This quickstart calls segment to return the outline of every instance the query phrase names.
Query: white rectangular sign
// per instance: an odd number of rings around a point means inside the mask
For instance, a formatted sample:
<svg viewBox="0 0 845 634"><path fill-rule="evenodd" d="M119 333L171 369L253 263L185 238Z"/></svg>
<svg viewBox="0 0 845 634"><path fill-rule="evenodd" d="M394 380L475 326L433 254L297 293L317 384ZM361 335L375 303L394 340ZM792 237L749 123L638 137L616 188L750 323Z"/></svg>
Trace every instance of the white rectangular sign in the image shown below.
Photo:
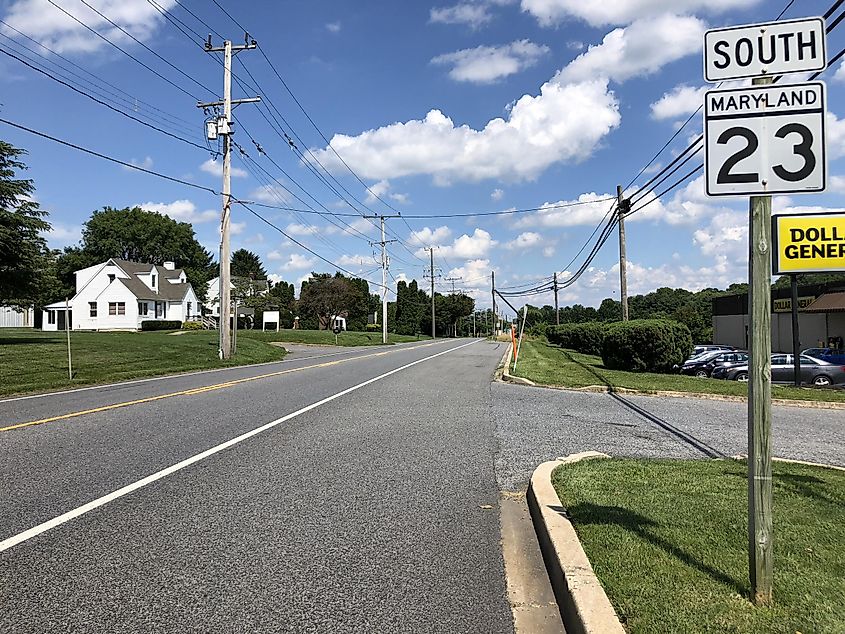
<svg viewBox="0 0 845 634"><path fill-rule="evenodd" d="M708 91L705 95L705 145L706 191L709 196L727 196L822 192L826 186L825 118L825 86L823 82L809 82L795 85L770 85Z"/></svg>
<svg viewBox="0 0 845 634"><path fill-rule="evenodd" d="M704 75L707 82L712 82L760 76L823 70L827 65L825 23L822 17L739 26L710 30L705 33L704 54Z"/></svg>

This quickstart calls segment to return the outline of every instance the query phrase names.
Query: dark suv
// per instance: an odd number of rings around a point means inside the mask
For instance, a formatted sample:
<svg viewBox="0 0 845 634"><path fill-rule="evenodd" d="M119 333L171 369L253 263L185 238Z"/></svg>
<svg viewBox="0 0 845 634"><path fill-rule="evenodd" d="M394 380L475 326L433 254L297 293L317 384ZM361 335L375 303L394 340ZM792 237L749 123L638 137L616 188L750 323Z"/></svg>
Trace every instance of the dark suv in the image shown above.
<svg viewBox="0 0 845 634"><path fill-rule="evenodd" d="M701 378L711 377L714 368L742 363L746 363L748 359L748 354L744 351L717 351L695 357L688 360L679 368L680 373L695 376Z"/></svg>

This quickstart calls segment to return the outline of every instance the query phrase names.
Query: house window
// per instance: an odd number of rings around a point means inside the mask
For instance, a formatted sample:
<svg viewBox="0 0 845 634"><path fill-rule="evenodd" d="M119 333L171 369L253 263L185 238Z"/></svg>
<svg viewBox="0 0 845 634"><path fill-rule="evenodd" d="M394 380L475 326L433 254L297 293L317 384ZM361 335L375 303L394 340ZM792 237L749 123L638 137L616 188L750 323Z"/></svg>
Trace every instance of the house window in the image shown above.
<svg viewBox="0 0 845 634"><path fill-rule="evenodd" d="M148 310L148 306L147 302L138 302L138 311L140 316L147 316L149 311Z"/></svg>
<svg viewBox="0 0 845 634"><path fill-rule="evenodd" d="M115 274L108 274L109 283L110 283L114 282L115 278Z"/></svg>
<svg viewBox="0 0 845 634"><path fill-rule="evenodd" d="M192 304L192 302L189 302L191 301L187 302L187 314L188 318L191 314Z"/></svg>
<svg viewBox="0 0 845 634"><path fill-rule="evenodd" d="M116 315L125 315L125 302L109 302L109 315L113 316Z"/></svg>
<svg viewBox="0 0 845 634"><path fill-rule="evenodd" d="M155 288L156 286L156 276L154 275L152 275L151 280L152 284L152 288Z"/></svg>
<svg viewBox="0 0 845 634"><path fill-rule="evenodd" d="M97 317L97 303L95 302L89 302L89 313L90 317L95 318Z"/></svg>
<svg viewBox="0 0 845 634"><path fill-rule="evenodd" d="M117 303L115 302L109 302L109 316L113 316L117 314Z"/></svg>
<svg viewBox="0 0 845 634"><path fill-rule="evenodd" d="M48 324L53 325L57 324L56 323L56 311L52 310L48 310L50 311L47 311L48 320Z"/></svg>

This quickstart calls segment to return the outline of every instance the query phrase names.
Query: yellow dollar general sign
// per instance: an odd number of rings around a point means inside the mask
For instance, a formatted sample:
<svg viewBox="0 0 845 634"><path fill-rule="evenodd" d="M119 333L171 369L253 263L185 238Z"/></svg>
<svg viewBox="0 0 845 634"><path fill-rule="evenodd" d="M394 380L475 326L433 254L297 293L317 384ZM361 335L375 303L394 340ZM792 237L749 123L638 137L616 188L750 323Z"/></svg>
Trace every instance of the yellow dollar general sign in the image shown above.
<svg viewBox="0 0 845 634"><path fill-rule="evenodd" d="M773 274L780 274L845 271L845 212L837 213L792 214L773 216Z"/></svg>

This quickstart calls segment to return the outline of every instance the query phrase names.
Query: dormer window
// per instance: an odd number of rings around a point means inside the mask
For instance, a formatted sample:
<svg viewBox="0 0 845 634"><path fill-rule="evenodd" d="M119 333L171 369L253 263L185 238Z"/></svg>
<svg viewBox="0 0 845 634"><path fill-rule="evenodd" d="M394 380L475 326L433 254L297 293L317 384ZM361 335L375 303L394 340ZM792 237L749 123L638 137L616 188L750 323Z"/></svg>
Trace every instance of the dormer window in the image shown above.
<svg viewBox="0 0 845 634"><path fill-rule="evenodd" d="M156 276L152 274L151 281L152 288L155 288L156 286Z"/></svg>
<svg viewBox="0 0 845 634"><path fill-rule="evenodd" d="M114 275L116 274L108 274L109 283L115 282L114 281L116 276Z"/></svg>

